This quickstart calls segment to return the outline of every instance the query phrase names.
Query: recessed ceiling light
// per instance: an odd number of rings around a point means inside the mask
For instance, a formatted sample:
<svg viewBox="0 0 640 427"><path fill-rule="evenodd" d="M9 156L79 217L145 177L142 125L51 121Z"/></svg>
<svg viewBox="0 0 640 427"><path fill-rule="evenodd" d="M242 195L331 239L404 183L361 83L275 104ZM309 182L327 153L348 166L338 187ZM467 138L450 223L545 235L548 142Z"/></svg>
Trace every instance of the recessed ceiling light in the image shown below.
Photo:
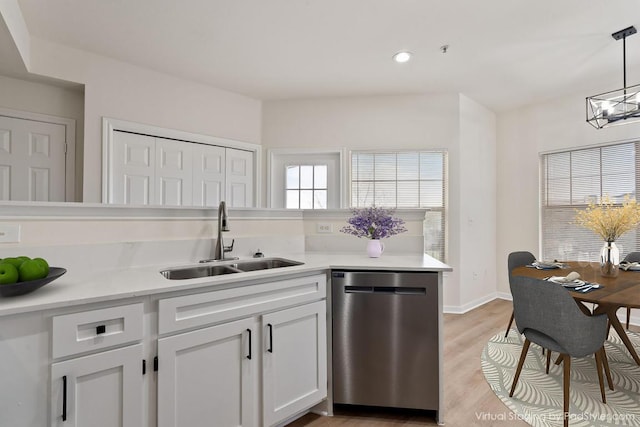
<svg viewBox="0 0 640 427"><path fill-rule="evenodd" d="M405 63L409 61L411 59L412 53L407 51L400 51L393 56L394 61L398 62L399 63Z"/></svg>

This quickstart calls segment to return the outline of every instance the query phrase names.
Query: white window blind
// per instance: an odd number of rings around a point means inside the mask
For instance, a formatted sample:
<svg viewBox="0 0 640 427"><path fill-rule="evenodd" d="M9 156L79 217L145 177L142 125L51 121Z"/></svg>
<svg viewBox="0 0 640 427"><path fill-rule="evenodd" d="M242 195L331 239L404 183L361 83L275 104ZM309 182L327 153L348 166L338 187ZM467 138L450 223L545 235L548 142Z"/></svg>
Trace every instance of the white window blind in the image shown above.
<svg viewBox="0 0 640 427"><path fill-rule="evenodd" d="M621 203L627 194L635 199L640 175L639 142L618 144L574 150L541 155L541 233L542 249L541 258L562 260L577 259L579 252L597 253L603 245L601 238L591 231L575 224L574 218L577 210L584 210L590 202L599 202L603 196L607 196L617 203ZM624 235L616 242L621 249L621 256L638 249L638 233L634 230Z"/></svg>
<svg viewBox="0 0 640 427"><path fill-rule="evenodd" d="M447 156L445 151L419 151L414 152L351 152L351 205L356 208L374 206L393 208L429 208L424 223L425 252L440 260L445 261L445 220L446 216Z"/></svg>

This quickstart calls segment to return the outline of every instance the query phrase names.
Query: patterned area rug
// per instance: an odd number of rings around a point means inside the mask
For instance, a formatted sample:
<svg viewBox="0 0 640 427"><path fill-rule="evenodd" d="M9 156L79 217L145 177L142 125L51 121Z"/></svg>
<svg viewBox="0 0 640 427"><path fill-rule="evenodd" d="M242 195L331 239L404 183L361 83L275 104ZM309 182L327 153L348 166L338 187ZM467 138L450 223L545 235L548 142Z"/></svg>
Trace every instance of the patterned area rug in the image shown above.
<svg viewBox="0 0 640 427"><path fill-rule="evenodd" d="M523 337L513 328L506 339L502 333L491 338L483 350L481 358L483 373L490 386L495 393L512 412L500 414L478 413L479 420L492 421L496 424L509 425L509 420L522 420L533 426L563 426L562 365L558 366L553 363L557 356L557 352L552 354L550 373L545 375L546 357L542 355L541 348L534 344L530 346L513 398L508 397L522 347ZM640 366L636 365L617 334L612 329L609 338L605 345L606 352L614 384L615 391L611 391L605 383L607 404L602 403L594 357L572 358L571 368L570 405L570 426L640 426ZM629 336L636 349L640 349L640 335L630 332Z"/></svg>

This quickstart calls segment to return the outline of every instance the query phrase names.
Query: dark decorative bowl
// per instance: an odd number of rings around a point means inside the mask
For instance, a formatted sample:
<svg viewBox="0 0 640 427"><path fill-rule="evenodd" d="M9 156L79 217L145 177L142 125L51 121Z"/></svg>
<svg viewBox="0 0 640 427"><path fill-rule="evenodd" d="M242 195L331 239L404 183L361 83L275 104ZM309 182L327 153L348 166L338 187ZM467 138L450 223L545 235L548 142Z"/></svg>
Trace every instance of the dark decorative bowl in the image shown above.
<svg viewBox="0 0 640 427"><path fill-rule="evenodd" d="M49 273L45 278L23 282L19 282L11 284L4 284L0 285L0 296L5 297L17 296L29 293L55 280L66 273L67 269L58 267L50 267Z"/></svg>

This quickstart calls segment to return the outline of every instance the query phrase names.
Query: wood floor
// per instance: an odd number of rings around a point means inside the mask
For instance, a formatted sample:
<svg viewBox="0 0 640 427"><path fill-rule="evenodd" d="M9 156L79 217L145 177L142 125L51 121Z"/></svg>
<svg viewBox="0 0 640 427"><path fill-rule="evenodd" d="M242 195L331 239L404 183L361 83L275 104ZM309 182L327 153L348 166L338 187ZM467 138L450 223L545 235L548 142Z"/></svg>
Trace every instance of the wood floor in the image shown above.
<svg viewBox="0 0 640 427"><path fill-rule="evenodd" d="M488 339L497 333L505 331L512 309L511 301L495 300L463 315L444 314L444 376L445 422L447 426L457 427L478 426L499 426L510 427L529 426L525 422L508 418L511 412L492 392L484 378L480 363L480 355ZM367 427L412 427L437 425L433 416L426 414L407 413L403 411L350 411L340 410L332 417L325 417L313 414L308 414L288 425L288 427ZM631 330L640 330L632 326Z"/></svg>

